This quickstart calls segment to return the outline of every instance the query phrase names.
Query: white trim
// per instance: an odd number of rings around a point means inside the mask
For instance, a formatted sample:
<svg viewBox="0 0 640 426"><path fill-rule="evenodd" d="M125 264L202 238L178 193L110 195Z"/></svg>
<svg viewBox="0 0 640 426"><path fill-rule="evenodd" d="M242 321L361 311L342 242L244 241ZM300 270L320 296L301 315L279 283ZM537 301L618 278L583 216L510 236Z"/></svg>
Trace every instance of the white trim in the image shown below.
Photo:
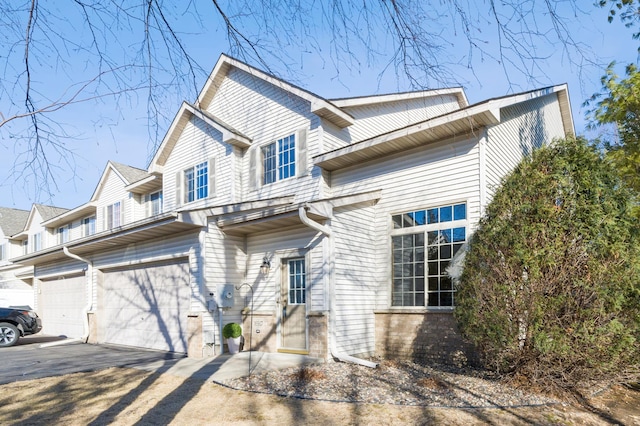
<svg viewBox="0 0 640 426"><path fill-rule="evenodd" d="M335 105L341 108L355 107L359 106L386 103L441 96L454 95L458 100L459 107L463 108L469 105L463 87L450 88L429 90L404 93L397 93L358 97L350 98L332 99L331 102Z"/></svg>

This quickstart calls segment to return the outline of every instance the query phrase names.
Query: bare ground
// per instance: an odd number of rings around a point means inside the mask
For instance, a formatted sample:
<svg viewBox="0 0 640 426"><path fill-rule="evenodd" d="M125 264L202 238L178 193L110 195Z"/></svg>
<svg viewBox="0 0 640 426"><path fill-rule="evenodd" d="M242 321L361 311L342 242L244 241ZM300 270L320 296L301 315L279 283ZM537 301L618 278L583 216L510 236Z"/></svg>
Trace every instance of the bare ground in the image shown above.
<svg viewBox="0 0 640 426"><path fill-rule="evenodd" d="M111 368L106 370L11 383L0 387L0 424L7 425L19 424L102 425L184 424L195 425L218 424L302 424L326 425L347 424L357 425L380 424L440 424L463 425L485 424L506 425L544 424L577 424L584 425L619 424L640 425L640 391L631 387L615 387L586 402L585 406L556 404L548 406L536 406L509 408L452 408L382 404L331 402L285 397L230 389L213 383L132 369Z"/></svg>

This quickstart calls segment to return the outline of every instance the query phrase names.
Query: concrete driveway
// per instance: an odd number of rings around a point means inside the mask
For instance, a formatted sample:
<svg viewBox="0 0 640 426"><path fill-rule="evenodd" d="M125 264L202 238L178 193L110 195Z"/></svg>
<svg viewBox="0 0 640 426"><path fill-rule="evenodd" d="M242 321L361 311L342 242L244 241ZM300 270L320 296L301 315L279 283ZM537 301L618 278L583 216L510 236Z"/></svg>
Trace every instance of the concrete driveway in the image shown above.
<svg viewBox="0 0 640 426"><path fill-rule="evenodd" d="M217 382L267 371L322 362L318 359L302 355L256 352L243 352L233 355L226 354L200 360L187 358L181 354L108 345L94 345L70 341L57 337L36 335L21 338L16 346L0 349L0 385L13 382L82 372L95 371L115 367L125 367L154 372Z"/></svg>

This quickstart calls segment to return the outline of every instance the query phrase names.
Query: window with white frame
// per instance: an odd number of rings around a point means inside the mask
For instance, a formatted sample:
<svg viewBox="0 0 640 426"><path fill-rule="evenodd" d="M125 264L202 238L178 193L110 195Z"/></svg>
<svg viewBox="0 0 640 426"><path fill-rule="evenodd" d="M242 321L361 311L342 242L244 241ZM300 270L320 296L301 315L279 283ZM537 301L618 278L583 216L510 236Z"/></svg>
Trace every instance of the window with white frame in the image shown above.
<svg viewBox="0 0 640 426"><path fill-rule="evenodd" d="M83 236L89 236L95 234L96 230L95 231L96 217L94 216L89 216L91 217L84 218L82 221Z"/></svg>
<svg viewBox="0 0 640 426"><path fill-rule="evenodd" d="M306 304L306 283L305 258L298 258L296 259L291 259L287 261L288 267L288 305L302 305Z"/></svg>
<svg viewBox="0 0 640 426"><path fill-rule="evenodd" d="M184 171L184 189L185 193L184 200L187 203L206 198L209 196L209 169L208 162L204 162L199 164Z"/></svg>
<svg viewBox="0 0 640 426"><path fill-rule="evenodd" d="M267 184L292 177L296 176L296 157L295 134L293 134L262 147L263 184Z"/></svg>
<svg viewBox="0 0 640 426"><path fill-rule="evenodd" d="M106 229L110 229L121 226L121 202L117 202L106 207Z"/></svg>
<svg viewBox="0 0 640 426"><path fill-rule="evenodd" d="M38 251L42 249L42 233L40 232L35 234L32 237L32 251L34 252Z"/></svg>
<svg viewBox="0 0 640 426"><path fill-rule="evenodd" d="M148 216L153 216L162 213L162 206L163 200L162 195L162 191L158 191L148 195L147 208Z"/></svg>
<svg viewBox="0 0 640 426"><path fill-rule="evenodd" d="M6 243L2 243L1 245L0 243L0 261L4 261L7 260L8 256L7 251L7 245Z"/></svg>
<svg viewBox="0 0 640 426"><path fill-rule="evenodd" d="M26 239L22 241L22 254L24 255L28 254L29 242L29 241L30 240Z"/></svg>
<svg viewBox="0 0 640 426"><path fill-rule="evenodd" d="M64 225L66 226L59 227L57 230L57 240L58 244L64 244L68 242L69 240L69 232L70 230L68 225Z"/></svg>
<svg viewBox="0 0 640 426"><path fill-rule="evenodd" d="M448 270L466 242L467 234L467 210L466 203L458 203L393 215L392 248L393 279L392 286L392 306L427 307L453 307L455 292L454 283Z"/></svg>

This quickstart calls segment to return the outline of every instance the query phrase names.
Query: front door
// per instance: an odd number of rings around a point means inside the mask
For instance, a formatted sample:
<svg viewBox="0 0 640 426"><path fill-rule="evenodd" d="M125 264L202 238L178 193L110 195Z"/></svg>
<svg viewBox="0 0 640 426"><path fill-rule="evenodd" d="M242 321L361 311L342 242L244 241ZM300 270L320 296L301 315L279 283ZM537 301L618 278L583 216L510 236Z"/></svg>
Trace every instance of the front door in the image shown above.
<svg viewBox="0 0 640 426"><path fill-rule="evenodd" d="M280 350L284 351L299 352L307 352L306 308L306 267L304 258L292 258L284 261L283 264L281 300L282 300L281 327L281 341Z"/></svg>

